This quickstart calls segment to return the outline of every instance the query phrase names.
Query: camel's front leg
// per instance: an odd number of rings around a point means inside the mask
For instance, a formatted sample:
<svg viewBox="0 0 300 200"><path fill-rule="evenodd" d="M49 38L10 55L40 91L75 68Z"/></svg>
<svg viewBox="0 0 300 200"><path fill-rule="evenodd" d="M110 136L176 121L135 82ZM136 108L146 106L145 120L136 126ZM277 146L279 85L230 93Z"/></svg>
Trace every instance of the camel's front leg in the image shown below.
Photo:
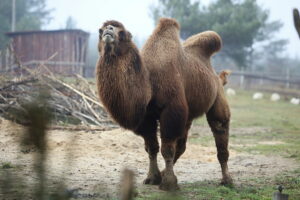
<svg viewBox="0 0 300 200"><path fill-rule="evenodd" d="M153 116L149 115L148 114L135 132L139 135L141 135L144 139L145 145L145 149L148 154L149 158L149 169L147 177L144 181L143 183L145 184L158 185L161 183L161 176L157 163L157 155L159 151L159 144L157 138L157 121Z"/></svg>
<svg viewBox="0 0 300 200"><path fill-rule="evenodd" d="M177 177L176 177L173 169L174 163L174 158L176 150L176 141L170 141L162 139L162 143L161 152L163 157L165 161L165 168L162 174L162 181L159 187L160 189L168 191L178 190L179 188L178 184L177 183Z"/></svg>
<svg viewBox="0 0 300 200"><path fill-rule="evenodd" d="M185 137L184 135L187 119L187 106L185 102L179 99L174 99L174 101L169 104L162 112L160 118L161 140L162 143L161 150L162 155L165 161L165 168L162 174L162 181L159 187L160 189L170 191L179 189L177 182L177 178L174 173L173 166L174 168L174 161L184 152L185 146L178 146L180 151L176 152L177 146L177 141L181 138ZM185 139L183 144L185 145Z"/></svg>
<svg viewBox="0 0 300 200"><path fill-rule="evenodd" d="M161 176L157 163L157 155L159 150L159 146L156 135L154 136L156 137L149 138L145 138L144 136L145 144L145 149L148 153L149 159L149 169L147 177L144 181L143 183L146 184L155 185L159 185L161 182Z"/></svg>

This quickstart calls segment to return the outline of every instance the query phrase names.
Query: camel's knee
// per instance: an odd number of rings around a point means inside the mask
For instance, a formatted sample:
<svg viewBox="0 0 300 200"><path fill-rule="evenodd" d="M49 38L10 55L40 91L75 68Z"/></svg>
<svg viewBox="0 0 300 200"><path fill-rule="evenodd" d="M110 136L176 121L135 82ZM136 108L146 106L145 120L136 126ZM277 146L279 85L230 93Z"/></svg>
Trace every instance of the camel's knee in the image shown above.
<svg viewBox="0 0 300 200"><path fill-rule="evenodd" d="M184 153L186 149L186 138L180 138L182 139L178 139L176 147L176 156L178 156L178 157Z"/></svg>
<svg viewBox="0 0 300 200"><path fill-rule="evenodd" d="M159 145L157 141L157 138L156 141L146 140L145 141L145 151L150 155L156 155L159 151Z"/></svg>
<svg viewBox="0 0 300 200"><path fill-rule="evenodd" d="M163 157L166 161L172 160L172 162L175 154L176 148L176 147L174 142L170 142L162 144L161 153Z"/></svg>
<svg viewBox="0 0 300 200"><path fill-rule="evenodd" d="M186 138L182 139L179 139L177 143L177 152L180 154L184 153L186 149Z"/></svg>
<svg viewBox="0 0 300 200"><path fill-rule="evenodd" d="M211 129L214 134L228 134L230 120L229 119L221 120L208 119L208 122Z"/></svg>

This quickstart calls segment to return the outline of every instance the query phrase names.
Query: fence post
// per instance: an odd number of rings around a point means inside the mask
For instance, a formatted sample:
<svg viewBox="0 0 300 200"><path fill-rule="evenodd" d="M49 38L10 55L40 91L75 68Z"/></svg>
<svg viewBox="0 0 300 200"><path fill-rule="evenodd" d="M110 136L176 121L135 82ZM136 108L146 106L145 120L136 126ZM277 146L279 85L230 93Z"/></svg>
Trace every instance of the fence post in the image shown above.
<svg viewBox="0 0 300 200"><path fill-rule="evenodd" d="M9 48L7 48L5 52L5 70L9 69L10 65L9 60L10 62L10 55L9 57L10 51L9 53Z"/></svg>
<svg viewBox="0 0 300 200"><path fill-rule="evenodd" d="M289 67L287 67L286 76L286 88L289 88L290 86L290 71Z"/></svg>
<svg viewBox="0 0 300 200"><path fill-rule="evenodd" d="M4 66L2 62L2 56L3 52L1 50L0 52L0 70L4 70Z"/></svg>
<svg viewBox="0 0 300 200"><path fill-rule="evenodd" d="M261 85L265 84L264 83L263 75L261 75L260 82L259 81L260 85Z"/></svg>
<svg viewBox="0 0 300 200"><path fill-rule="evenodd" d="M242 72L240 78L240 88L244 89L244 70L242 67L242 71L240 72Z"/></svg>

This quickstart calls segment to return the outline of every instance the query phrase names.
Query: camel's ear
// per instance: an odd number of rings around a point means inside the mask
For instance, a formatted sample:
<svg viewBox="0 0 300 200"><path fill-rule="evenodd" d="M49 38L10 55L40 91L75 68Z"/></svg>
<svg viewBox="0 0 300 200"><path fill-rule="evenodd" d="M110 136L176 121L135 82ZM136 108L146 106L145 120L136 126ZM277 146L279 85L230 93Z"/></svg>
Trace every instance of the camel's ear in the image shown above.
<svg viewBox="0 0 300 200"><path fill-rule="evenodd" d="M125 31L127 32L127 36L128 40L131 40L132 39L132 35L129 31Z"/></svg>
<svg viewBox="0 0 300 200"><path fill-rule="evenodd" d="M128 31L123 30L125 31L120 31L119 34L120 41L130 41L132 37L131 33Z"/></svg>
<svg viewBox="0 0 300 200"><path fill-rule="evenodd" d="M228 80L227 82L227 78L231 73L231 71L229 70L225 70L223 71L219 74L219 76L220 78L223 85L223 86L227 84Z"/></svg>
<svg viewBox="0 0 300 200"><path fill-rule="evenodd" d="M101 28L98 30L99 34L99 39L103 38L102 37L103 31Z"/></svg>

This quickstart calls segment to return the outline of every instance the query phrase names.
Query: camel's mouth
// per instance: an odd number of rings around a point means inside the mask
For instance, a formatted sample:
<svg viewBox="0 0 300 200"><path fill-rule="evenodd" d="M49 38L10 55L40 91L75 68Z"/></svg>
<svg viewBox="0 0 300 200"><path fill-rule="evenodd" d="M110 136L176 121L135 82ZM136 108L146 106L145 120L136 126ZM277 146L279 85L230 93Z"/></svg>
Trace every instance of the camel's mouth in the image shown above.
<svg viewBox="0 0 300 200"><path fill-rule="evenodd" d="M103 39L102 40L106 43L112 43L114 40L114 35L113 31L107 30L105 30L103 34Z"/></svg>

